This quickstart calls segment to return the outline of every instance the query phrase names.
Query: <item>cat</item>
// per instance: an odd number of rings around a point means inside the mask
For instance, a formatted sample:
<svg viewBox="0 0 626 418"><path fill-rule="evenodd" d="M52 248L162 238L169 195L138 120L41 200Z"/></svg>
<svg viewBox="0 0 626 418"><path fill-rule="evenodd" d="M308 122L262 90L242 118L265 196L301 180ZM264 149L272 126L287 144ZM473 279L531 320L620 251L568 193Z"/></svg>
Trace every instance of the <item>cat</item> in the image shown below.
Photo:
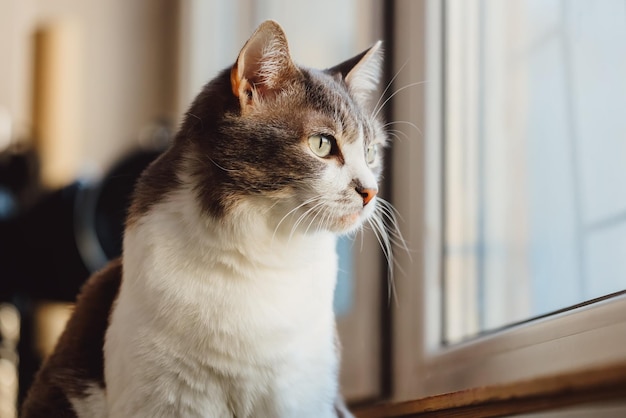
<svg viewBox="0 0 626 418"><path fill-rule="evenodd" d="M355 57L327 70L313 70L296 65L291 58L285 33L274 20L262 23L243 47L235 63L206 85L192 104L171 146L140 175L127 215L122 256L91 277L80 292L75 310L55 349L39 371L22 407L22 417L220 417L286 417L303 418L352 417L342 402L338 387L339 349L332 303L337 271L336 236L352 233L381 216L378 182L382 168L382 148L388 143L383 123L369 109L381 75L382 51L380 41Z"/></svg>

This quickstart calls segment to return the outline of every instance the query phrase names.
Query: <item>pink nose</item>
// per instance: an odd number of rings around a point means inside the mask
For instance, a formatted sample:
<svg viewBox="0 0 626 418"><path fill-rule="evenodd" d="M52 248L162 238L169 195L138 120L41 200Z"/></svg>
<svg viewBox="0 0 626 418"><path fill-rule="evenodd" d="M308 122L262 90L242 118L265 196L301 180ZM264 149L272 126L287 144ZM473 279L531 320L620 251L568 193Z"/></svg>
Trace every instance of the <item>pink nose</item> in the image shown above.
<svg viewBox="0 0 626 418"><path fill-rule="evenodd" d="M363 206L365 206L374 198L377 193L378 190L374 188L357 188L357 192L362 196L363 200Z"/></svg>

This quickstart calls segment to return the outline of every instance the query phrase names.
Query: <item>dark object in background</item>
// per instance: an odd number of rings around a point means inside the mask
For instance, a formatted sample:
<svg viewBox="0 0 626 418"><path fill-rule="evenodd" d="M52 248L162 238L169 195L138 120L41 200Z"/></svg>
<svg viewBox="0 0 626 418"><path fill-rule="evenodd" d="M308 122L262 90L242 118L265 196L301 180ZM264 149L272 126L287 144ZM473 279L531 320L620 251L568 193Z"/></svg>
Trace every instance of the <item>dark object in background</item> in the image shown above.
<svg viewBox="0 0 626 418"><path fill-rule="evenodd" d="M144 151L134 154L119 163L108 175L101 184L95 209L95 231L104 252L108 260L118 257L121 253L124 227L127 209L136 182L141 172L162 152L152 151ZM125 202L119 202L121 197Z"/></svg>
<svg viewBox="0 0 626 418"><path fill-rule="evenodd" d="M80 287L93 271L102 267L107 261L120 255L126 210L135 182L145 167L161 153L156 151L139 151L124 159L111 170L100 183L95 184L78 181L64 188L48 194L28 211L0 222L0 294L6 296L17 293L24 293L33 298L73 302Z"/></svg>
<svg viewBox="0 0 626 418"><path fill-rule="evenodd" d="M24 192L29 196L37 193L36 181L27 175L37 172L31 170L30 162L25 160L0 168L0 200L4 196L7 210L4 216L0 216L0 302L7 301L18 309L22 318L18 350L19 356L19 388L18 405L22 401L42 360L34 349L37 344L34 330L36 326L33 315L37 300L74 301L79 290L90 274L121 254L123 232L126 212L134 185L141 172L159 155L161 151L143 150L130 155L115 166L100 182L92 183L78 181L68 186L45 195L29 208L20 197L24 194L22 188L28 186L31 190Z"/></svg>
<svg viewBox="0 0 626 418"><path fill-rule="evenodd" d="M39 164L37 156L34 150L15 144L0 153L0 223L8 221L18 215L21 209L30 205L33 201L38 191Z"/></svg>

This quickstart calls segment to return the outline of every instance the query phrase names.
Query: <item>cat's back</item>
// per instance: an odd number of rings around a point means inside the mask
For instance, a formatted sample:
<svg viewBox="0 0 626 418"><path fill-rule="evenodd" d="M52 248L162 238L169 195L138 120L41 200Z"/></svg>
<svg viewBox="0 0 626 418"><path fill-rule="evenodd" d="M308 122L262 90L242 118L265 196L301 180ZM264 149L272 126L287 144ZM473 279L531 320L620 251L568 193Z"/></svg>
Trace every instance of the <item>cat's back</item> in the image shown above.
<svg viewBox="0 0 626 418"><path fill-rule="evenodd" d="M53 353L39 371L23 405L20 417L24 418L43 417L52 418L57 417L106 416L103 364L103 351L104 337L108 326L111 309L119 291L122 274L122 264L120 259L113 261L102 270L90 278L83 288L78 298L75 310Z"/></svg>

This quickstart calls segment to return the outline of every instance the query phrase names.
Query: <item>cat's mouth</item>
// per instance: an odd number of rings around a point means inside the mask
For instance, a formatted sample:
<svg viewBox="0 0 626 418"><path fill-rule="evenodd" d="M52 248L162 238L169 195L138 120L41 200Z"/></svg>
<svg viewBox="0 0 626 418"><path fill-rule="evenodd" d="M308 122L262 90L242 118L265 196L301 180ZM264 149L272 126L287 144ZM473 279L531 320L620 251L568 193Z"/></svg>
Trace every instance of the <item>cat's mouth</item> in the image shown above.
<svg viewBox="0 0 626 418"><path fill-rule="evenodd" d="M307 233L313 231L326 230L341 234L349 233L359 228L371 216L374 211L375 204L373 202L363 207L354 205L350 208L343 204L344 207L336 207L340 205L329 205L324 202L319 202L308 205L302 204L284 214L278 223L277 229L284 223L291 235L294 229L299 229ZM290 227L288 226L289 222L285 222L291 215L292 223Z"/></svg>

